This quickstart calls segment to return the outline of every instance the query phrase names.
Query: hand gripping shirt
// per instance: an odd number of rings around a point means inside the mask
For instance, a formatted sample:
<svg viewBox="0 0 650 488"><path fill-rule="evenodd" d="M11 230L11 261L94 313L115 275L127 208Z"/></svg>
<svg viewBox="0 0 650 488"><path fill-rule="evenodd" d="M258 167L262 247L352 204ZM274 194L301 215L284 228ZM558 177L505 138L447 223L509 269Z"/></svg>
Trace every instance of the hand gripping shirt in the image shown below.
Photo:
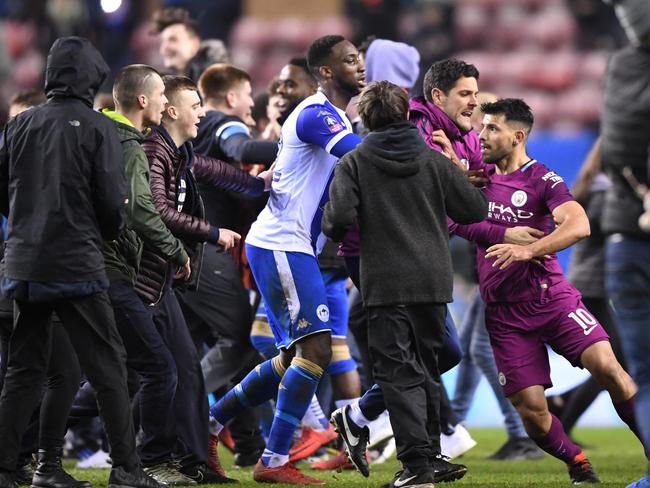
<svg viewBox="0 0 650 488"><path fill-rule="evenodd" d="M485 303L502 302L517 302L538 300L542 297L568 291L578 293L565 278L556 255L552 255L540 265L530 262L514 262L503 270L492 266L495 259L485 259L486 250L492 245L502 243L504 229L519 226L527 226L536 228L548 234L554 229L552 213L556 207L573 199L567 186L559 175L542 164L533 160L514 172L506 175L492 174L489 182L483 190L488 201L488 218L479 224L464 225L454 224L450 226L450 231L467 239L477 242L477 264L481 294Z"/></svg>
<svg viewBox="0 0 650 488"><path fill-rule="evenodd" d="M299 103L283 125L269 201L252 226L246 239L246 243L265 249L284 251L301 252L317 256L325 242L325 238L321 231L322 208L329 198L329 187L337 160L362 140L352 132L352 126L344 112L333 105L321 91Z"/></svg>

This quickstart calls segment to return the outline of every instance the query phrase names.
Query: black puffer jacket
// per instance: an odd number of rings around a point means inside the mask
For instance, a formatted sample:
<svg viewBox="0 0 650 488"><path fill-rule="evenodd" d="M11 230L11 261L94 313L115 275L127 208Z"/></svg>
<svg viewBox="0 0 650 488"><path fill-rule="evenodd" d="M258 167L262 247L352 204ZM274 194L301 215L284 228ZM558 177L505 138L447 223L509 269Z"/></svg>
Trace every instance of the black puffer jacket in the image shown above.
<svg viewBox="0 0 650 488"><path fill-rule="evenodd" d="M648 186L650 182L649 174L650 116L650 49L630 46L614 53L609 63L604 93L604 102L601 126L602 144L601 148L603 169L612 182L612 186L607 192L601 221L603 232L607 234L620 233L650 240L650 234L639 229L638 220L643 210L643 203L636 195L624 173L625 168L630 169L638 183Z"/></svg>
<svg viewBox="0 0 650 488"><path fill-rule="evenodd" d="M192 144L188 142L178 149L163 126L154 129L143 145L150 167L150 184L154 204L164 222L173 234L184 243L190 254L193 280L198 279L201 267L203 243L211 238L212 225L205 218L205 210L197 186L197 180L220 189L235 191L254 196L261 195L264 191L264 181L260 178L254 177L222 161L194 154ZM145 244L135 288L141 296L149 305L155 305L161 299L173 269L171 263ZM183 203L179 199L181 186L185 190ZM197 287L197 282L186 285L191 289Z"/></svg>
<svg viewBox="0 0 650 488"><path fill-rule="evenodd" d="M53 45L47 59L45 90L49 102L18 115L6 126L0 146L0 209L8 218L8 235L5 254L6 267L5 276L14 280L68 283L107 280L102 250L103 239L111 240L117 238L124 224L126 186L120 141L112 121L92 109L94 96L110 70L100 54L87 39L75 37L59 38Z"/></svg>

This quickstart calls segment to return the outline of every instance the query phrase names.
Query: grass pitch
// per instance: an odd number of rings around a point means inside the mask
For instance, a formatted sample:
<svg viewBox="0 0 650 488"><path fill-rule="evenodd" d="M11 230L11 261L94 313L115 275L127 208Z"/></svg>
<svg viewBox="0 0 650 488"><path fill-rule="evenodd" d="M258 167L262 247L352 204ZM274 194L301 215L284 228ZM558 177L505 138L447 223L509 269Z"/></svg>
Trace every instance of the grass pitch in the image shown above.
<svg viewBox="0 0 650 488"><path fill-rule="evenodd" d="M462 480L437 486L448 488L459 486L467 487L506 488L532 487L539 488L572 487L564 464L547 455L542 460L508 462L488 461L484 459L497 450L506 439L504 429L473 429L469 430L479 444L457 461L468 465L468 473ZM622 488L646 474L647 464L638 440L628 430L620 428L607 429L577 428L574 433L577 440L584 444L586 453L602 481L601 488ZM327 481L327 487L356 488L374 488L390 481L398 468L398 462L394 459L382 465L371 466L371 476L365 479L355 471L331 472L318 472L310 470L307 463L299 464L300 468L312 475ZM232 456L222 449L222 462L229 476L240 480L239 484L230 486L244 488L268 486L252 481L252 469L232 469ZM70 469L71 473L78 479L91 480L95 487L106 487L109 470L82 470Z"/></svg>

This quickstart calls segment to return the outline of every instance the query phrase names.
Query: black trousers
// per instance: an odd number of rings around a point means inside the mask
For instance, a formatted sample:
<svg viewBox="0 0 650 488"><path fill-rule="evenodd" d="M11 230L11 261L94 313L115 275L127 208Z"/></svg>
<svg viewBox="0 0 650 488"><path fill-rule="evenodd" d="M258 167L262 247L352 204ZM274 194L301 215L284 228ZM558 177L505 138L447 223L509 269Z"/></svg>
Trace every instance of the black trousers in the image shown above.
<svg viewBox="0 0 650 488"><path fill-rule="evenodd" d="M209 427L209 413L207 396L200 364L198 356L176 296L169 287L164 293L162 300L152 309L154 323L159 334L173 358L177 374L177 384L173 404L173 419L168 425L171 431L175 432L177 436L177 442L173 453L179 457L190 456L198 462L205 463L207 458Z"/></svg>
<svg viewBox="0 0 650 488"><path fill-rule="evenodd" d="M116 323L127 353L127 366L139 376L140 387L135 406L138 410L142 434L139 438L138 451L143 465L152 465L171 460L177 437L177 433L174 428L174 401L177 389L178 375L174 358L154 323L152 310L146 307L131 284L123 282L113 282L109 289L109 294L115 314Z"/></svg>
<svg viewBox="0 0 650 488"><path fill-rule="evenodd" d="M215 392L238 383L263 359L250 342L250 330L254 315L249 300L249 296L242 283L238 268L229 253L221 251L218 247L208 243L205 248L198 291L177 291L177 296L194 341L201 350L205 343L210 347L200 361L207 392ZM266 447L259 428L259 418L257 409L249 408L235 417L228 425L235 444L235 452L242 453L258 451Z"/></svg>
<svg viewBox="0 0 650 488"><path fill-rule="evenodd" d="M41 386L46 376L52 336L51 315L56 312L65 328L83 370L96 391L101 414L109 441L114 466L124 466L128 469L139 463L135 446L135 437L126 382L126 354L115 324L113 313L106 291L88 296L46 303L16 302L14 330L10 340L7 372L0 402L0 469L11 471L15 469L22 436L41 395ZM69 411L49 411L65 422ZM52 355L67 354L52 348Z"/></svg>
<svg viewBox="0 0 650 488"><path fill-rule="evenodd" d="M389 413L397 447L397 456L404 466L415 472L427 467L439 451L440 423L439 417L440 391L441 387L437 353L443 342L447 309L446 304L427 303L403 306L368 307L368 328L369 350L373 365L374 380L381 386Z"/></svg>

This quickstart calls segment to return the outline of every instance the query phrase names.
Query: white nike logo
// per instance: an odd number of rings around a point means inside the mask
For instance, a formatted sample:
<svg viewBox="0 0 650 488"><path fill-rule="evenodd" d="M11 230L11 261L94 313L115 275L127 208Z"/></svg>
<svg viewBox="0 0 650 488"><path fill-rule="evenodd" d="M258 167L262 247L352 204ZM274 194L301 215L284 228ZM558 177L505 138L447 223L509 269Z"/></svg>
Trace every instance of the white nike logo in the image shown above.
<svg viewBox="0 0 650 488"><path fill-rule="evenodd" d="M597 326L599 324L597 324L588 329L583 329L584 335L588 336Z"/></svg>
<svg viewBox="0 0 650 488"><path fill-rule="evenodd" d="M404 485L410 481L417 477L417 475L415 475L404 480L398 479L394 481L394 486L399 487L403 486Z"/></svg>
<svg viewBox="0 0 650 488"><path fill-rule="evenodd" d="M359 437L353 435L350 430L347 419L347 416L345 410L343 410L342 413L344 427L346 434L348 438L348 442L353 448L357 445L359 441Z"/></svg>

